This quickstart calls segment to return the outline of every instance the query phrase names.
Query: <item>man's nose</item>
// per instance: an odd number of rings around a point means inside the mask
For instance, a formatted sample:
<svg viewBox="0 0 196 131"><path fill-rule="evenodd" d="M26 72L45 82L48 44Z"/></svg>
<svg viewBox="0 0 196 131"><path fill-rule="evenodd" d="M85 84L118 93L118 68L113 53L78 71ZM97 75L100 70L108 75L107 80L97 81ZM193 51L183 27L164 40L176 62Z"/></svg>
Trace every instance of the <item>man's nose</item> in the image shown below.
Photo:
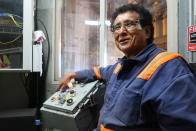
<svg viewBox="0 0 196 131"><path fill-rule="evenodd" d="M120 31L119 29L119 34L122 35L127 34L127 28L125 26L121 26Z"/></svg>
<svg viewBox="0 0 196 131"><path fill-rule="evenodd" d="M119 31L119 33L127 32L127 28L123 25L122 25Z"/></svg>

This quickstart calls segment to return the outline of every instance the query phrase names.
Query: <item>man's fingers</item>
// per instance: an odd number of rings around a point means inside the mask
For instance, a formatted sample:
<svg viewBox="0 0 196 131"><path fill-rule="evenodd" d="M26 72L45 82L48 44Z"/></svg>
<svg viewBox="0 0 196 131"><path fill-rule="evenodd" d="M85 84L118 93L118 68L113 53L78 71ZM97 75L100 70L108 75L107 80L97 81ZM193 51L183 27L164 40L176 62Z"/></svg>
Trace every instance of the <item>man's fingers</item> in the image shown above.
<svg viewBox="0 0 196 131"><path fill-rule="evenodd" d="M70 84L71 79L76 77L76 74L73 72L69 73L69 74L64 76L61 80L59 85L57 86L56 91L58 91L62 88L68 88L72 86L71 82Z"/></svg>
<svg viewBox="0 0 196 131"><path fill-rule="evenodd" d="M68 83L70 82L66 82L59 84L57 88L56 87L56 91L58 91L63 88L69 88Z"/></svg>
<svg viewBox="0 0 196 131"><path fill-rule="evenodd" d="M64 88L64 83L62 83L59 85L58 86L56 89L56 91L58 91L62 88Z"/></svg>

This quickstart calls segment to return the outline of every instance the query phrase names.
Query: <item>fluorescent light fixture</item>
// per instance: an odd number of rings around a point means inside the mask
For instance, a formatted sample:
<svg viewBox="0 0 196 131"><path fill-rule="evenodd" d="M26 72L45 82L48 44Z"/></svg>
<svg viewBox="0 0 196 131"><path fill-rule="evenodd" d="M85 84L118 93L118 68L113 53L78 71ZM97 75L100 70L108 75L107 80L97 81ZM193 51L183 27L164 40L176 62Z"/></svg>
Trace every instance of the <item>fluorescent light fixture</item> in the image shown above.
<svg viewBox="0 0 196 131"><path fill-rule="evenodd" d="M87 25L98 26L99 24L99 22L97 21L89 20L85 20L85 24ZM108 27L109 26L111 25L111 22L108 20L106 20L105 23Z"/></svg>
<svg viewBox="0 0 196 131"><path fill-rule="evenodd" d="M99 23L98 21L89 20L85 20L85 24L88 25L96 26L100 24Z"/></svg>

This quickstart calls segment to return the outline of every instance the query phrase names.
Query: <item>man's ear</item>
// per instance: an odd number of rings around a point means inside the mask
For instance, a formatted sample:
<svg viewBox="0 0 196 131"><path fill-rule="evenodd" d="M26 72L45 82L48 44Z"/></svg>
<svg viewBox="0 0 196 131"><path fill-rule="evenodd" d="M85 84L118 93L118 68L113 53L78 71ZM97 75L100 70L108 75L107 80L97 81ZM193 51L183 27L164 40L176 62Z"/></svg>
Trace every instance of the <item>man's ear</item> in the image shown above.
<svg viewBox="0 0 196 131"><path fill-rule="evenodd" d="M144 31L145 31L146 39L150 38L151 34L151 28L148 24L147 26L143 27Z"/></svg>

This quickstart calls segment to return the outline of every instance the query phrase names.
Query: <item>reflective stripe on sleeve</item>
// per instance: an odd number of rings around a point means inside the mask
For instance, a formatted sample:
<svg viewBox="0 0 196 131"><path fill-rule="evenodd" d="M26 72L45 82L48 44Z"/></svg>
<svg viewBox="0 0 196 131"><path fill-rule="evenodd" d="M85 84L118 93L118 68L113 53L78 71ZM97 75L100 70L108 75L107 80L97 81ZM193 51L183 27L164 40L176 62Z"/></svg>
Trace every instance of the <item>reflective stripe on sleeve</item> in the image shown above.
<svg viewBox="0 0 196 131"><path fill-rule="evenodd" d="M115 130L107 129L105 128L103 124L101 124L100 127L100 131L113 131Z"/></svg>
<svg viewBox="0 0 196 131"><path fill-rule="evenodd" d="M122 67L120 63L118 63L113 73L116 74L120 71L121 67Z"/></svg>
<svg viewBox="0 0 196 131"><path fill-rule="evenodd" d="M100 81L101 77L99 69L100 67L99 66L95 66L94 68L93 66L93 70L98 80L99 79Z"/></svg>
<svg viewBox="0 0 196 131"><path fill-rule="evenodd" d="M153 74L158 68L159 66L167 62L168 61L173 59L177 57L182 57L181 55L173 53L167 52L161 52L163 53L159 53L144 69L137 77L138 78L144 79L145 80L149 80Z"/></svg>

